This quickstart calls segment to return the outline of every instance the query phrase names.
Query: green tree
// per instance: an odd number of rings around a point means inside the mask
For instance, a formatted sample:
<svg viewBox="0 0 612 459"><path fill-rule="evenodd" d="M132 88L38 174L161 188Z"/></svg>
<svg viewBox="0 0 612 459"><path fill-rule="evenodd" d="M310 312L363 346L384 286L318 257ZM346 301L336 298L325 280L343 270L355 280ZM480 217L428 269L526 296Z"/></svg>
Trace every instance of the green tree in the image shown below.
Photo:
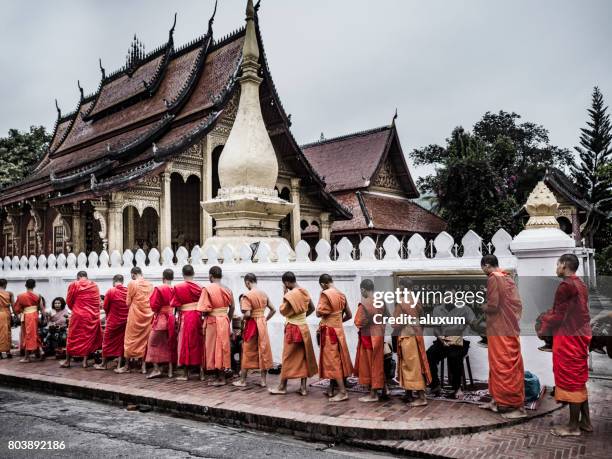
<svg viewBox="0 0 612 459"><path fill-rule="evenodd" d="M588 110L589 118L586 128L581 128L580 146L574 147L579 157L576 165L572 167L572 174L578 189L584 197L593 207L587 217L587 223L583 232L588 246L598 248L604 248L595 244L597 231L605 221L607 215L612 209L612 169L610 165L612 161L612 128L602 94L597 86L593 90L591 106Z"/></svg>
<svg viewBox="0 0 612 459"><path fill-rule="evenodd" d="M16 129L10 129L7 137L0 138L0 186L4 186L25 178L32 168L38 163L48 146L51 139L43 126L31 126L29 132L22 132Z"/></svg>
<svg viewBox="0 0 612 459"><path fill-rule="evenodd" d="M436 173L419 179L418 184L424 193L433 193L437 199L441 216L448 221L450 233L456 238L462 237L468 229L472 229L487 240L501 227L515 234L519 229L519 224L513 217L535 185L543 176L547 167L554 166L564 167L572 161L570 151L550 145L547 130L541 126L528 122L521 123L519 114L501 111L496 114L488 112L475 124L472 134L461 127L456 128L446 142L446 146L432 145L413 151L413 158L416 165L433 165Z"/></svg>

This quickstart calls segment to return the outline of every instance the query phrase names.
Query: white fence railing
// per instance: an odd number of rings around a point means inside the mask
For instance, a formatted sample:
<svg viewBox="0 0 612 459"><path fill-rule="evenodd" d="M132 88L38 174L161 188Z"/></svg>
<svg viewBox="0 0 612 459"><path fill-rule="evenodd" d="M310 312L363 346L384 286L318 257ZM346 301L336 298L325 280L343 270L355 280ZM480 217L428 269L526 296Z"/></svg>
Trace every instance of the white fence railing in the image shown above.
<svg viewBox="0 0 612 459"><path fill-rule="evenodd" d="M441 233L429 243L419 234L413 235L404 246L394 235L385 237L381 250L372 238L364 237L356 248L348 238L341 239L333 248L327 240L319 240L312 253L311 246L303 240L297 244L293 253L288 243L278 246L274 255L268 243L260 242L254 252L252 246L245 243L237 248L227 244L219 250L212 245L204 252L200 246L195 246L190 252L184 247L180 247L175 251L166 247L161 253L153 247L147 254L140 248L135 253L128 249L122 254L116 250L110 253L106 251L63 255L17 257L0 259L1 276L7 277L40 271L105 270L111 268L130 268L134 266L154 268L161 267L181 267L188 263L198 265L263 263L350 262L355 260L372 262L381 261L418 260L429 261L459 258L464 259L480 258L485 253L494 253L501 257L513 257L509 249L512 238L504 229L499 229L486 246L481 237L473 231L468 231L458 244L446 231Z"/></svg>

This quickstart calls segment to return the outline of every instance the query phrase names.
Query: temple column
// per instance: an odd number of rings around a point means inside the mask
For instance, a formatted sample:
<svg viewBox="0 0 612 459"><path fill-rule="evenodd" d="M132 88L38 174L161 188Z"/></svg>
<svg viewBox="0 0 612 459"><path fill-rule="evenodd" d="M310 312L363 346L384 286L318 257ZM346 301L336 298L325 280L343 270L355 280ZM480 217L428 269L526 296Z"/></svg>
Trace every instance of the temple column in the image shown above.
<svg viewBox="0 0 612 459"><path fill-rule="evenodd" d="M134 225L135 217L134 219L135 208L132 206L128 206L126 209L126 219L123 223L124 231L124 235L127 236L126 242L127 246L123 248L132 250L135 242L135 230Z"/></svg>
<svg viewBox="0 0 612 459"><path fill-rule="evenodd" d="M301 220L300 203L300 178L291 178L291 202L295 204L295 205L291 213L291 243L294 248L301 239L301 228L300 224Z"/></svg>
<svg viewBox="0 0 612 459"><path fill-rule="evenodd" d="M116 202L114 198L110 202L110 206L108 212L108 250L111 254L116 249L119 253L123 253L123 214L120 202Z"/></svg>
<svg viewBox="0 0 612 459"><path fill-rule="evenodd" d="M166 248L172 248L171 216L171 175L168 171L161 174L161 186L160 207L159 230L159 245L158 249L161 253Z"/></svg>
<svg viewBox="0 0 612 459"><path fill-rule="evenodd" d="M98 201L93 201L94 211L93 217L99 223L100 227L99 236L101 240L102 244L102 250L108 251L108 203L103 200Z"/></svg>
<svg viewBox="0 0 612 459"><path fill-rule="evenodd" d="M577 209L574 208L571 214L572 231L572 235L576 243L576 246L582 246L582 241L580 228L580 224L577 212Z"/></svg>
<svg viewBox="0 0 612 459"><path fill-rule="evenodd" d="M320 239L324 239L331 242L331 228L330 213L326 212L322 212L320 215L320 228L319 235Z"/></svg>
<svg viewBox="0 0 612 459"><path fill-rule="evenodd" d="M77 254L84 252L85 248L85 234L82 215L81 214L81 207L79 203L77 203L72 206L72 251Z"/></svg>
<svg viewBox="0 0 612 459"><path fill-rule="evenodd" d="M202 151L203 157L201 178L201 223L200 227L201 231L201 239L202 245L209 238L213 236L213 231L212 218L204 208L203 203L211 199L212 199L212 153L214 142L213 143L208 135L206 141L202 143Z"/></svg>

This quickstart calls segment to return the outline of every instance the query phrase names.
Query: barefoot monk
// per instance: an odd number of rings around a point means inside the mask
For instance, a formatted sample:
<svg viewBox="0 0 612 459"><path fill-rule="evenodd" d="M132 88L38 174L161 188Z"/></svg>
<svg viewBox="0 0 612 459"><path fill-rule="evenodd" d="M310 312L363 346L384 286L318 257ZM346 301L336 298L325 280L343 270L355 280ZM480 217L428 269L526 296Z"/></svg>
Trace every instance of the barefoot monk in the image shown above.
<svg viewBox="0 0 612 459"><path fill-rule="evenodd" d="M104 332L102 348L102 362L97 365L93 365L95 369L103 370L107 368L108 361L115 358L119 358L118 367L123 366L122 361L124 354L124 338L129 308L126 302L127 294L127 288L123 285L124 279L123 275L118 274L113 277L113 286L105 293L103 308L106 315L106 322Z"/></svg>
<svg viewBox="0 0 612 459"><path fill-rule="evenodd" d="M154 370L146 377L150 379L162 376L159 364L168 364L168 377L173 377L173 366L176 362L176 337L175 328L174 309L171 305L173 291L172 282L174 278L174 273L172 269L165 269L162 274L162 285L156 286L154 289L150 299L150 304L151 308L154 313L147 349L146 362L154 364Z"/></svg>

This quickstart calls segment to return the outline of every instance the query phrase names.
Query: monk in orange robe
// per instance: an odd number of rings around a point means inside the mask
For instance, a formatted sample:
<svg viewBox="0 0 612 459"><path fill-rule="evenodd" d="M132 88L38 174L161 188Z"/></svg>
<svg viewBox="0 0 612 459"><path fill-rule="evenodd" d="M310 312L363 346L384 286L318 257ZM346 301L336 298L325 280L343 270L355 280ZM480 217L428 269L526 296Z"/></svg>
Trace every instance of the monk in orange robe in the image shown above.
<svg viewBox="0 0 612 459"><path fill-rule="evenodd" d="M128 318L126 326L124 341L124 356L126 362L124 366L116 369L115 373L125 373L130 371L130 360L141 360L141 372L146 375L146 353L153 315L150 305L150 298L153 291L153 285L143 277L142 271L140 267L135 267L131 269L131 276L132 280L128 285L128 289L126 303L129 308Z"/></svg>
<svg viewBox="0 0 612 459"><path fill-rule="evenodd" d="M413 391L417 391L417 400L412 401L408 404L414 407L427 405L425 390L427 385L431 383L432 379L428 362L422 328L419 323L423 310L421 304L413 302L407 294L403 296L409 300L397 303L394 312L394 317L403 321L410 320L414 323L393 325L394 333L398 335L397 352L397 372L399 384L408 394L411 400ZM404 276L398 284L403 291L412 291L412 281Z"/></svg>
<svg viewBox="0 0 612 459"><path fill-rule="evenodd" d="M5 358L12 358L11 349L11 311L14 301L13 293L6 290L7 284L7 279L0 279L0 359Z"/></svg>
<svg viewBox="0 0 612 459"><path fill-rule="evenodd" d="M173 294L170 305L175 308L178 312L177 365L184 373L175 378L180 381L188 380L190 367L197 366L199 370L202 364L203 348L202 325L201 313L198 309L198 303L201 295L202 287L193 281L194 275L194 270L192 265L185 265L182 269L184 282L177 284L173 290Z"/></svg>
<svg viewBox="0 0 612 459"><path fill-rule="evenodd" d="M25 351L24 358L19 361L22 363L27 363L31 362L31 354L39 350L41 359L45 359L39 332L39 312L44 314L44 299L33 291L36 285L35 279L28 279L25 284L26 292L17 296L15 303L13 307L14 312L22 315L21 323L22 331L21 335L23 342L21 346Z"/></svg>
<svg viewBox="0 0 612 459"><path fill-rule="evenodd" d="M492 397L492 401L479 407L497 412L500 407L506 411L501 416L510 419L525 417L524 401L525 397L524 376L524 367L521 351L519 322L522 314L522 306L517 287L513 280L507 273L500 269L497 257L493 255L485 255L481 261L481 268L488 277L487 282L487 302L483 304L482 308L486 315L486 325L488 341L489 379L489 391Z"/></svg>
<svg viewBox="0 0 612 459"><path fill-rule="evenodd" d="M102 344L102 333L100 317L100 296L99 289L96 283L88 279L86 271L78 271L76 280L69 285L66 298L66 302L72 313L69 322L66 353L66 360L61 363L61 368L70 368L71 357L83 357L83 368L86 368L89 355L99 349Z"/></svg>
<svg viewBox="0 0 612 459"><path fill-rule="evenodd" d="M570 417L568 425L554 427L550 432L557 436L580 436L582 431L592 432L593 428L591 424L586 383L589 375L588 365L589 347L592 336L590 321L588 298L588 288L576 274L579 266L579 259L573 254L565 254L558 259L556 270L557 276L563 278L556 291L553 308L542 315L542 327L539 333L553 337L553 369L555 381L555 400L569 404Z"/></svg>
<svg viewBox="0 0 612 459"><path fill-rule="evenodd" d="M287 379L301 379L301 385L298 393L307 396L307 378L316 374L318 369L309 327L305 318L314 312L315 307L307 290L299 286L294 273L286 272L282 277L284 292L283 302L280 307L280 312L286 319L280 382L278 388L268 390L272 394L287 394Z"/></svg>
<svg viewBox="0 0 612 459"><path fill-rule="evenodd" d="M102 348L102 363L94 365L94 369L103 370L107 369L107 361L117 358L119 359L117 367L123 367L124 349L124 340L129 308L126 302L127 294L127 288L123 285L124 279L123 275L118 274L113 277L113 286L108 290L104 296L103 310L105 311L106 317Z"/></svg>
<svg viewBox="0 0 612 459"><path fill-rule="evenodd" d="M168 377L173 378L173 366L176 362L176 335L174 313L174 308L170 305L173 294L172 282L174 278L174 273L172 269L165 269L162 274L162 285L155 287L151 296L150 301L151 308L154 313L151 331L147 348L146 362L154 364L154 370L146 377L149 379L160 377L162 374L159 364L168 364Z"/></svg>
<svg viewBox="0 0 612 459"><path fill-rule="evenodd" d="M244 320L240 379L232 384L238 387L245 387L248 370L259 369L261 378L260 387L267 387L267 372L273 365L272 352L268 332L267 323L276 311L265 292L257 288L257 276L252 273L247 273L244 277L244 282L248 292L240 297L240 305ZM265 313L267 308L269 311L266 317Z"/></svg>
<svg viewBox="0 0 612 459"><path fill-rule="evenodd" d="M316 315L321 318L318 332L320 337L320 355L319 378L331 380L327 394L330 402L337 402L349 400L344 381L353 373L353 368L342 323L351 319L352 315L344 294L335 288L332 277L327 274L322 274L319 279L319 283L322 289L321 295L316 310ZM339 394L334 394L336 386Z"/></svg>
<svg viewBox="0 0 612 459"><path fill-rule="evenodd" d="M202 356L201 379L204 380L204 370L216 372L216 379L208 384L215 386L226 385L225 370L231 369L231 355L230 344L231 322L234 310L233 292L221 283L222 277L222 269L218 266L212 266L209 271L209 278L210 284L203 287L197 309L205 313L203 324L204 351Z"/></svg>
<svg viewBox="0 0 612 459"><path fill-rule="evenodd" d="M374 283L369 279L365 279L360 283L361 300L357 309L354 321L355 325L358 329L358 344L355 362L354 375L358 377L359 384L369 387L370 393L366 396L358 398L362 402L374 402L379 401L378 391L382 390L384 396L388 392L385 380L384 365L384 342L385 327L380 320L385 312L385 306L377 307L374 303Z"/></svg>

